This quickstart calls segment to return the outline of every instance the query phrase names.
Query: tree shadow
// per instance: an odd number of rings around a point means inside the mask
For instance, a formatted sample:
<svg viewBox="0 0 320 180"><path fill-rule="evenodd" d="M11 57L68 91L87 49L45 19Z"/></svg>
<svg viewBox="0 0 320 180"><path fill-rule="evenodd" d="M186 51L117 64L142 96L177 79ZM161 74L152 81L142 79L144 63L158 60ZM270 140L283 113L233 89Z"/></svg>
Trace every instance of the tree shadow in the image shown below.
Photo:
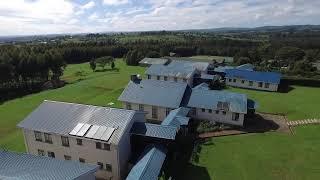
<svg viewBox="0 0 320 180"><path fill-rule="evenodd" d="M209 180L211 179L207 169L208 168L199 166L189 163L184 167L183 172L182 174L181 172L181 176L179 176L175 179L180 180Z"/></svg>
<svg viewBox="0 0 320 180"><path fill-rule="evenodd" d="M113 72L118 72L121 70L119 68L116 68L112 69L100 69L93 71L96 72L108 72L115 71Z"/></svg>

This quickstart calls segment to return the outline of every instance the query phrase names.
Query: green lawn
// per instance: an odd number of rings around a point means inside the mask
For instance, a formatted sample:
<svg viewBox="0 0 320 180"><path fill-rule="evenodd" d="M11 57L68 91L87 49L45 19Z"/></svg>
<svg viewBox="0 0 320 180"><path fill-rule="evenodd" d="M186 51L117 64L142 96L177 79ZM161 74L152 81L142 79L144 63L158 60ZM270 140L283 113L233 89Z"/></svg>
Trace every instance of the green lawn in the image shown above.
<svg viewBox="0 0 320 180"><path fill-rule="evenodd" d="M89 64L69 65L65 72L64 79L71 83L59 89L44 91L40 93L34 94L8 101L0 105L0 148L3 148L16 151L25 151L22 134L19 129L16 128L16 124L22 120L44 100L54 100L97 105L106 106L111 102L116 103L112 106L119 107L121 104L116 100L130 79L130 74L137 73L144 74L144 68L140 67L131 67L127 66L120 60L116 62L116 67L119 68L119 72L113 71L97 72L93 73L89 68Z"/></svg>

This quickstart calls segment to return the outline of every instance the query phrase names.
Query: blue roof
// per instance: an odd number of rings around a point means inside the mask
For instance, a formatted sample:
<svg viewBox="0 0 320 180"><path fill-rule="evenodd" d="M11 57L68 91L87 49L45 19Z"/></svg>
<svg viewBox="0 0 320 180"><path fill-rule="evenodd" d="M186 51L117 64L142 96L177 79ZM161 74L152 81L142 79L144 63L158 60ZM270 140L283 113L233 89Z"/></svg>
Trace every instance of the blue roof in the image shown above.
<svg viewBox="0 0 320 180"><path fill-rule="evenodd" d="M193 89L192 92L189 102L187 106L189 107L198 108L212 109L216 110L220 108L218 108L218 103L220 102L224 103L228 103L228 111L234 112L237 113L247 113L247 97L245 94L233 93L225 91L209 90L197 89Z"/></svg>
<svg viewBox="0 0 320 180"><path fill-rule="evenodd" d="M152 65L147 69L146 74L151 75L167 76L171 76L183 78L190 78L195 71L197 70L201 71L205 71L208 68L209 64L210 63L202 62L180 61L177 61L175 60L173 61L167 65L162 65L156 64Z"/></svg>
<svg viewBox="0 0 320 180"><path fill-rule="evenodd" d="M150 147L147 147L145 151L140 158L138 162L134 165L126 179L127 180L157 180L166 157L166 153L167 151L164 147L160 146L154 146L154 145Z"/></svg>
<svg viewBox="0 0 320 180"><path fill-rule="evenodd" d="M149 137L159 138L164 139L174 140L176 135L177 129L176 127L163 125L154 124L141 122L138 122L134 123L132 128L131 130L131 134L139 135Z"/></svg>
<svg viewBox="0 0 320 180"><path fill-rule="evenodd" d="M129 83L118 99L119 101L132 103L141 104L151 105L170 108L179 108L185 91L187 87L187 83L181 82L162 81L154 80L147 80L142 80L138 83L130 81Z"/></svg>
<svg viewBox="0 0 320 180"><path fill-rule="evenodd" d="M52 158L27 154L21 154L10 152L0 150L0 179L6 179L29 180L70 180L75 179L83 175L96 172L98 168L98 165L93 165L72 161L68 161L60 160Z"/></svg>
<svg viewBox="0 0 320 180"><path fill-rule="evenodd" d="M173 126L179 129L181 125L188 125L190 118L185 116L189 115L188 114L190 110L189 108L182 107L171 111L167 117L165 118L161 124L162 125Z"/></svg>
<svg viewBox="0 0 320 180"><path fill-rule="evenodd" d="M276 84L280 84L281 74L273 72L265 72L253 71L234 69L229 69L227 70L226 71L226 77L229 78L237 78L249 80L263 82L271 83Z"/></svg>

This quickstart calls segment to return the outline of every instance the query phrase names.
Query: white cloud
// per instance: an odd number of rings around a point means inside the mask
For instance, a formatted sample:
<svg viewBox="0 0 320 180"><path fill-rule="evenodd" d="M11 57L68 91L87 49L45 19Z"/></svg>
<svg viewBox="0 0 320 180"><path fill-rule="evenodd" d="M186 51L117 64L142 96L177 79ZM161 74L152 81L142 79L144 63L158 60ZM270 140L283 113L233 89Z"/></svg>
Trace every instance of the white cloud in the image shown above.
<svg viewBox="0 0 320 180"><path fill-rule="evenodd" d="M120 5L129 3L129 0L103 0L103 4L110 5Z"/></svg>
<svg viewBox="0 0 320 180"><path fill-rule="evenodd" d="M93 21L98 19L99 17L97 13L95 13L91 14L88 18L89 20Z"/></svg>
<svg viewBox="0 0 320 180"><path fill-rule="evenodd" d="M80 8L83 9L90 9L94 7L95 6L95 2L93 1L91 1L87 3Z"/></svg>

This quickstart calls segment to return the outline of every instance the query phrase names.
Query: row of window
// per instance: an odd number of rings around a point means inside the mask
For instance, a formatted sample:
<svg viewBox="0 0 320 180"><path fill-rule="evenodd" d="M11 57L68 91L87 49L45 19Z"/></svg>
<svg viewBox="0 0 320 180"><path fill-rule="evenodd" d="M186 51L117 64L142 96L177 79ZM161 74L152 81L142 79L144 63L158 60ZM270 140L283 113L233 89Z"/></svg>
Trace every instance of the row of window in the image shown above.
<svg viewBox="0 0 320 180"><path fill-rule="evenodd" d="M110 144L106 143L96 142L96 149L99 149L106 150L110 151ZM69 140L69 138L65 136L61 136L61 138L62 146L66 147L70 147ZM47 143L53 144L51 134L45 133L44 134L44 141ZM43 142L42 137L42 133L37 131L34 132L36 141L38 141ZM83 139L76 139L77 145L81 146L83 145L82 140Z"/></svg>
<svg viewBox="0 0 320 180"><path fill-rule="evenodd" d="M158 117L158 107L154 106L152 106L152 118L157 119ZM132 106L131 103L126 103L126 109L131 110L132 110ZM139 111L144 111L144 106L143 104L139 104ZM170 108L166 108L166 116L170 113L171 109Z"/></svg>
<svg viewBox="0 0 320 180"><path fill-rule="evenodd" d="M106 170L110 172L112 172L112 166L109 164L105 164L105 170ZM45 152L44 150L38 149L38 155L41 156L45 156ZM55 158L55 153L50 151L47 152L48 156L48 157ZM104 164L100 162L97 162L97 166L98 164L101 171L102 170L104 169ZM64 159L67 160L72 160L72 157L68 155L64 155ZM85 159L83 158L79 158L79 162L84 163L85 163Z"/></svg>
<svg viewBox="0 0 320 180"><path fill-rule="evenodd" d="M238 121L240 116L239 113L235 113L232 117L233 122L234 121ZM208 109L207 112L211 114L212 112L213 114L213 110L212 109ZM221 112L219 110L215 110L215 114L219 114ZM206 109L202 108L201 110L202 112L206 112ZM226 115L226 111L222 111L222 114L225 115Z"/></svg>
<svg viewBox="0 0 320 180"><path fill-rule="evenodd" d="M270 84L271 83L264 83L264 88L269 88ZM235 82L233 83L237 82L237 79L229 79L229 82L233 82L231 81ZM263 87L263 82L259 82L258 85L258 87ZM253 86L253 81L249 81L249 86ZM241 83L244 84L245 82L245 80L241 80Z"/></svg>
<svg viewBox="0 0 320 180"><path fill-rule="evenodd" d="M168 79L167 75L166 77L165 75L163 78L164 81L167 81ZM178 78L176 77L174 77L174 82L178 82ZM157 76L157 80L160 80L161 76ZM151 75L148 75L147 78L150 79L151 79ZM187 82L187 79L185 78L182 80L185 82Z"/></svg>

